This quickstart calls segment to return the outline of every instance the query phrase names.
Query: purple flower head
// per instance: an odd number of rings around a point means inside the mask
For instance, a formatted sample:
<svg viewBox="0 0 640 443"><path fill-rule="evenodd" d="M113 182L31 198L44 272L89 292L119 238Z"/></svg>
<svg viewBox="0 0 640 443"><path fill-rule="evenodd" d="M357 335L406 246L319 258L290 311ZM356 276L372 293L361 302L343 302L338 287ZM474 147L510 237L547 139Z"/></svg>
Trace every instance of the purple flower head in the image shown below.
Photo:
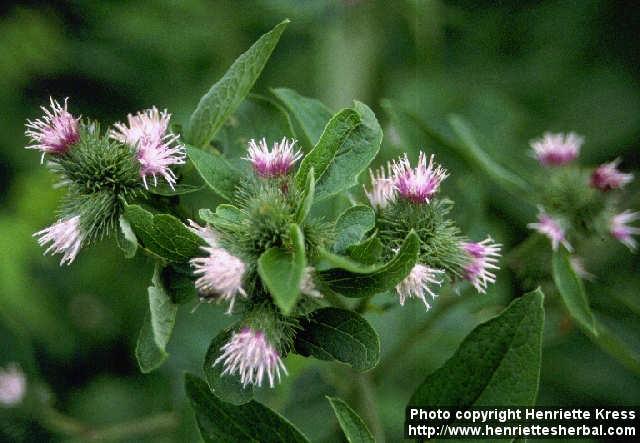
<svg viewBox="0 0 640 443"><path fill-rule="evenodd" d="M610 223L610 231L611 235L626 246L633 251L637 248L637 242L632 236L640 234L640 228L629 226L629 224L639 219L640 219L640 212L632 212L627 210L612 217Z"/></svg>
<svg viewBox="0 0 640 443"><path fill-rule="evenodd" d="M169 166L183 164L186 160L185 146L180 143L179 136L169 131L169 123L171 115L165 110L161 112L154 107L134 115L128 114L128 126L117 122L109 133L111 138L128 145L136 150L136 156L140 164L140 173L146 189L148 189L147 176L153 176L154 186L157 186L157 175L162 176L173 190L176 180L176 176Z"/></svg>
<svg viewBox="0 0 640 443"><path fill-rule="evenodd" d="M365 187L365 193L370 202L373 207L384 208L388 205L388 203L394 200L396 196L396 191L394 181L392 177L390 164L387 164L387 171L389 171L388 178L384 168L385 167L380 167L377 171L369 170L371 183L371 189L369 192Z"/></svg>
<svg viewBox="0 0 640 443"><path fill-rule="evenodd" d="M195 281L196 288L200 291L202 300L213 300L229 302L228 314L232 314L237 294L246 297L246 293L243 287L243 280L246 267L244 262L218 245L214 231L207 227L202 227L191 221L192 230L203 238L209 245L201 248L209 255L205 257L197 257L189 260L194 269L194 273L200 277Z"/></svg>
<svg viewBox="0 0 640 443"><path fill-rule="evenodd" d="M434 155L431 156L427 166L426 155L420 151L417 168L412 169L406 153L400 160L392 162L392 167L394 174L394 185L401 197L416 203L428 203L438 190L440 184L448 175L445 169L434 163Z"/></svg>
<svg viewBox="0 0 640 443"><path fill-rule="evenodd" d="M562 134L553 134L546 132L542 138L531 141L530 144L539 163L545 166L562 166L574 160L578 156L581 146L585 140L582 137L574 133Z"/></svg>
<svg viewBox="0 0 640 443"><path fill-rule="evenodd" d="M293 166L302 156L301 150L294 150L295 140L289 140L284 136L280 143L275 142L271 151L270 151L264 138L257 143L253 138L249 143L248 156L244 158L249 161L258 175L268 178L279 177L288 174Z"/></svg>
<svg viewBox="0 0 640 443"><path fill-rule="evenodd" d="M480 293L485 293L489 282L494 284L496 277L492 270L496 270L500 268L496 265L500 256L501 245L494 242L491 237L487 237L486 239L480 242L467 242L462 244L462 248L468 255L470 259L469 263L464 268L464 276L476 289Z"/></svg>
<svg viewBox="0 0 640 443"><path fill-rule="evenodd" d="M67 103L68 99L64 99L64 107L50 97L50 109L40 107L44 112L44 116L34 121L27 120L25 133L31 140L32 144L26 147L29 149L37 149L43 152L42 159L44 159L44 155L48 153L53 154L62 154L68 151L71 146L78 141L80 137L79 133L80 119L75 117L67 111Z"/></svg>
<svg viewBox="0 0 640 443"><path fill-rule="evenodd" d="M617 167L621 161L619 158L611 162L600 165L591 175L591 186L598 189L605 191L622 188L633 180L633 174L627 173L623 173L617 169Z"/></svg>
<svg viewBox="0 0 640 443"><path fill-rule="evenodd" d="M266 375L271 389L275 386L276 378L279 383L281 376L281 372L288 373L277 350L268 340L264 332L247 327L243 327L239 332L234 332L229 341L221 347L222 354L215 360L213 367L221 362L224 368L222 375L228 374L233 375L237 373L240 377L241 383L245 386L252 384L260 387Z"/></svg>
<svg viewBox="0 0 640 443"><path fill-rule="evenodd" d="M572 251L572 247L567 240L565 235L565 231L558 221L549 215L545 213L543 209L539 207L538 222L536 223L529 223L526 227L533 229L546 236L551 240L553 250L556 250L561 243L568 251Z"/></svg>
<svg viewBox="0 0 640 443"><path fill-rule="evenodd" d="M63 254L60 265L65 264L69 265L74 261L81 247L85 237L80 228L80 216L75 216L70 218L57 221L56 223L32 235L39 236L38 242L40 246L44 246L50 242L50 246L46 249L45 254L51 252L54 254Z"/></svg>
<svg viewBox="0 0 640 443"><path fill-rule="evenodd" d="M27 384L25 375L19 367L15 364L11 364L4 368L0 368L0 405L4 407L13 407L20 403L23 399L26 393Z"/></svg>
<svg viewBox="0 0 640 443"><path fill-rule="evenodd" d="M399 296L399 302L402 307L407 299L415 297L421 300L429 311L430 306L426 298L426 294L430 295L434 300L437 296L428 285L433 284L441 285L442 281L437 276L445 271L420 264L415 264L408 276L401 282L395 288Z"/></svg>

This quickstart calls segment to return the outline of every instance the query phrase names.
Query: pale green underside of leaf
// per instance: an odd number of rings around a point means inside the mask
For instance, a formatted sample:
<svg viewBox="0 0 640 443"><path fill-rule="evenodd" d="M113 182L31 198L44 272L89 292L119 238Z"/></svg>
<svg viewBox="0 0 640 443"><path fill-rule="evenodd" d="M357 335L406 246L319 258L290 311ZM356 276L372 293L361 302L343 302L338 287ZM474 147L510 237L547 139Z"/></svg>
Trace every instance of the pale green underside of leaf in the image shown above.
<svg viewBox="0 0 640 443"><path fill-rule="evenodd" d="M363 205L357 205L347 209L342 213L336 222L335 229L337 237L333 247L334 252L339 253L343 253L349 246L358 244L362 241L366 233L373 229L375 225L375 213L371 207Z"/></svg>
<svg viewBox="0 0 640 443"><path fill-rule="evenodd" d="M357 313L339 308L328 307L319 309L313 312L305 319L301 321L302 328L297 334L295 340L295 349L297 353L307 356L312 356L321 360L338 361L351 365L355 370L364 371L371 369L377 364L380 356L380 346L379 339L376 333L366 320Z"/></svg>
<svg viewBox="0 0 640 443"><path fill-rule="evenodd" d="M203 147L208 145L229 115L234 112L249 92L260 75L289 21L285 20L276 26L270 31L262 36L244 53L240 55L220 80L214 84L211 88L201 99L189 120L184 136L186 142L194 146Z"/></svg>
<svg viewBox="0 0 640 443"><path fill-rule="evenodd" d="M238 184L240 180L241 175L225 158L218 154L210 153L187 145L187 155L206 184L216 193L227 200L231 200Z"/></svg>
<svg viewBox="0 0 640 443"><path fill-rule="evenodd" d="M277 88L272 90L273 94L281 101L288 111L293 117L297 125L300 129L303 146L308 151L317 143L327 123L331 117L331 111L319 100L302 96L295 91L285 88Z"/></svg>
<svg viewBox="0 0 640 443"><path fill-rule="evenodd" d="M305 443L309 440L292 424L283 417L265 406L254 401L238 406L223 402L213 395L204 381L190 374L185 374L185 389L192 406L195 411L196 419L201 436L205 442L245 443L249 442L256 443Z"/></svg>
<svg viewBox="0 0 640 443"><path fill-rule="evenodd" d="M346 438L349 443L375 443L373 436L360 416L341 399L334 397L327 397L337 418L341 428Z"/></svg>
<svg viewBox="0 0 640 443"><path fill-rule="evenodd" d="M539 289L515 300L498 316L476 327L464 340L454 355L443 366L427 377L414 393L408 405L455 407L500 406L529 406L534 404L538 390L540 370L542 337L544 317L543 302L544 295Z"/></svg>
<svg viewBox="0 0 640 443"><path fill-rule="evenodd" d="M594 335L598 333L595 323L595 319L589 305L582 281L576 274L571 265L570 260L570 255L563 247L558 250L553 252L552 263L552 272L554 282L567 309L572 318L578 322L580 326L584 328L590 333Z"/></svg>
<svg viewBox="0 0 640 443"><path fill-rule="evenodd" d="M140 369L144 373L148 373L159 367L165 361L168 356L166 351L166 347L171 336L175 322L177 311L177 305L174 304L162 285L159 274L160 270L156 265L152 282L153 286L148 287L149 310L147 312L137 342L135 353Z"/></svg>

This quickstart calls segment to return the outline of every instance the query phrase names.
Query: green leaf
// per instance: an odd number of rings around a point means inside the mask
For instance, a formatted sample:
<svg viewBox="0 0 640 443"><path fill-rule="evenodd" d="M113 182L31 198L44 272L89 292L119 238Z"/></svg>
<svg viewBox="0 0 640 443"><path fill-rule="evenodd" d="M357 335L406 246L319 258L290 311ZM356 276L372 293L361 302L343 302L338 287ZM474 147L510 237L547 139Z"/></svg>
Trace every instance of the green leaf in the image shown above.
<svg viewBox="0 0 640 443"><path fill-rule="evenodd" d="M592 334L598 335L593 314L591 311L582 281L575 273L570 262L570 254L564 248L560 248L553 252L552 265L553 280L570 315L580 326L584 328Z"/></svg>
<svg viewBox="0 0 640 443"><path fill-rule="evenodd" d="M151 194L155 194L163 196L173 196L184 195L196 192L202 189L204 186L197 186L186 184L176 184L173 189L167 183L162 183L157 186L153 186L148 189Z"/></svg>
<svg viewBox="0 0 640 443"><path fill-rule="evenodd" d="M211 342L204 360L203 369L207 382L211 390L217 397L226 402L236 405L244 404L252 400L253 396L253 389L251 385L243 387L238 374L231 375L229 374L221 375L224 369L221 363L215 366L214 363L221 354L220 350L223 345L228 342L232 334L232 327L218 334Z"/></svg>
<svg viewBox="0 0 640 443"><path fill-rule="evenodd" d="M419 238L415 231L411 231L394 257L385 264L377 266L368 266L360 265L365 272L358 273L358 269L351 266L340 269L333 269L319 272L320 280L328 289L347 297L365 297L391 290L407 276L417 261L420 244ZM358 263L350 259L350 264Z"/></svg>
<svg viewBox="0 0 640 443"><path fill-rule="evenodd" d="M173 303L178 304L183 304L188 302L198 296L192 277L192 269L188 263L182 264L170 264L162 269L161 274L161 279L163 286L169 295Z"/></svg>
<svg viewBox="0 0 640 443"><path fill-rule="evenodd" d="M241 174L225 159L221 155L210 153L187 145L187 155L206 184L219 195L230 201L240 180Z"/></svg>
<svg viewBox="0 0 640 443"><path fill-rule="evenodd" d="M234 112L249 92L262 71L266 63L278 42L282 33L290 20L284 20L270 31L259 38L246 52L239 56L222 78L212 86L210 90L202 97L197 107L191 116L184 134L185 142L195 146L204 147L211 141L228 116Z"/></svg>
<svg viewBox="0 0 640 443"><path fill-rule="evenodd" d="M247 152L248 142L252 139L265 138L268 144L279 141L284 137L295 138L296 134L288 114L278 103L266 97L253 94L243 101L235 113L229 117L216 138L216 147L219 143L224 153L227 158L235 158L244 157Z"/></svg>
<svg viewBox="0 0 640 443"><path fill-rule="evenodd" d="M604 351L616 359L626 367L637 374L640 374L640 355L629 347L629 343L618 336L600 321L596 319L595 327L596 325L597 335L588 330L584 330L596 344Z"/></svg>
<svg viewBox="0 0 640 443"><path fill-rule="evenodd" d="M315 173L313 167L312 167L307 175L306 182L303 195L299 205L296 211L295 219L298 224L301 224L306 218L313 204L314 199L315 195Z"/></svg>
<svg viewBox="0 0 640 443"><path fill-rule="evenodd" d="M301 129L301 134L303 145L309 148L315 145L319 139L327 123L331 117L331 112L323 103L316 99L305 97L290 89L284 88L272 89L273 94L279 99L294 118L297 124Z"/></svg>
<svg viewBox="0 0 640 443"><path fill-rule="evenodd" d="M469 124L462 117L455 115L449 117L449 123L461 142L461 145L458 153L471 165L478 168L483 171L497 183L508 191L512 193L517 190L519 192L530 192L528 184L517 175L494 162L492 158L481 148L477 141Z"/></svg>
<svg viewBox="0 0 640 443"><path fill-rule="evenodd" d="M238 406L222 402L213 395L204 381L193 375L185 374L185 390L195 412L196 419L201 436L205 442L247 443L246 442L258 443L308 442L307 438L288 421L280 415L263 405L254 401Z"/></svg>
<svg viewBox="0 0 640 443"><path fill-rule="evenodd" d="M271 248L264 252L258 260L258 272L263 282L272 295L275 303L285 315L289 314L295 305L300 295L300 284L306 264L304 238L302 232L297 224L290 224L290 234L293 250L289 250L281 248Z"/></svg>
<svg viewBox="0 0 640 443"><path fill-rule="evenodd" d="M332 361L339 361L351 365L356 371L365 371L375 367L379 360L380 354L380 346L379 339L375 331L364 318L354 312L338 308L326 307L314 311L300 322L301 328L295 336L295 352L305 356L312 356L321 360Z"/></svg>
<svg viewBox="0 0 640 443"><path fill-rule="evenodd" d="M160 280L160 270L157 264L152 281L153 285L148 287L149 309L146 314L138 339L135 352L136 357L140 370L144 373L148 373L159 367L167 358L166 346L172 333L177 312L177 305L174 304L164 288Z"/></svg>
<svg viewBox="0 0 640 443"><path fill-rule="evenodd" d="M538 390L540 370L542 337L544 318L543 293L538 289L515 300L498 316L476 327L464 340L454 355L441 367L427 377L414 393L408 405L440 406L445 407L512 406L529 406L534 404Z"/></svg>
<svg viewBox="0 0 640 443"><path fill-rule="evenodd" d="M358 176L370 163L378 153L382 139L382 131L372 111L365 105L356 101L353 109L344 109L333 116L326 126L317 144L304 158L296 176L296 185L302 186L311 167L315 169L316 179L316 200L320 201L347 189L357 184Z"/></svg>
<svg viewBox="0 0 640 443"><path fill-rule="evenodd" d="M336 222L335 229L337 233L337 237L333 246L333 250L338 253L343 253L349 246L357 244L361 242L367 232L374 228L375 224L375 213L371 207L363 205L356 205L348 209L340 215Z"/></svg>
<svg viewBox="0 0 640 443"><path fill-rule="evenodd" d="M136 205L127 205L125 209L125 217L130 224L139 242L144 248L158 256L170 261L179 262L185 262L197 255L203 242L200 237L187 228L181 221L169 214L159 214L155 215Z"/></svg>
<svg viewBox="0 0 640 443"><path fill-rule="evenodd" d="M346 438L349 443L375 443L373 436L360 416L341 399L340 398L326 396L330 403Z"/></svg>
<svg viewBox="0 0 640 443"><path fill-rule="evenodd" d="M350 258L364 264L373 264L378 262L383 250L383 246L382 243L377 236L377 232L374 232L371 236L361 243L354 245L348 247L346 251Z"/></svg>
<svg viewBox="0 0 640 443"><path fill-rule="evenodd" d="M216 207L216 212L214 213L208 209L200 209L199 214L201 219L215 227L220 228L233 228L239 224L244 223L248 217L246 213L240 209L230 204L221 204Z"/></svg>
<svg viewBox="0 0 640 443"><path fill-rule="evenodd" d="M137 251L138 244L137 239L133 231L131 226L127 220L121 215L119 218L119 224L120 230L117 237L117 241L118 245L124 254L125 258L129 259L134 257Z"/></svg>

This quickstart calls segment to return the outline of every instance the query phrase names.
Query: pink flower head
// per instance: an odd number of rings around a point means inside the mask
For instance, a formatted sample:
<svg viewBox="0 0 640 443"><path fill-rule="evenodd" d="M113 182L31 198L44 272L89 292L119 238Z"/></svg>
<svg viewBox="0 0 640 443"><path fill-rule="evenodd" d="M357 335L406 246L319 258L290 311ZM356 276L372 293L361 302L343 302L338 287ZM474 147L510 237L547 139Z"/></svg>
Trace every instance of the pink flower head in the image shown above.
<svg viewBox="0 0 640 443"><path fill-rule="evenodd" d="M128 114L128 126L117 122L109 133L110 137L135 149L140 166L140 173L146 189L148 189L147 176L153 176L154 186L157 186L157 175L162 176L173 190L177 178L169 166L183 164L186 160L186 153L184 145L180 143L179 136L170 132L169 127L170 116L165 109L162 113L155 107L134 115Z"/></svg>
<svg viewBox="0 0 640 443"><path fill-rule="evenodd" d="M57 154L64 154L72 145L78 141L80 137L79 133L80 119L75 117L67 111L67 97L64 101L64 107L50 97L50 109L40 107L44 112L44 116L40 119L33 121L27 120L25 134L31 139L32 143L26 149L37 149L42 151L42 160L46 153Z"/></svg>
<svg viewBox="0 0 640 443"><path fill-rule="evenodd" d="M232 313L238 293L243 297L247 296L243 286L243 279L246 267L243 261L218 245L215 233L209 228L201 227L191 221L193 230L209 244L201 248L209 255L205 257L197 257L189 260L194 269L194 273L201 276L195 281L195 285L201 294L201 300L229 301L228 315Z"/></svg>
<svg viewBox="0 0 640 443"><path fill-rule="evenodd" d="M394 184L401 197L409 200L415 203L428 203L437 191L441 183L448 175L446 171L440 165L434 164L434 155L431 155L428 166L426 160L426 155L420 151L417 168L412 169L406 153L400 160L392 162L392 167L394 174Z"/></svg>
<svg viewBox="0 0 640 443"><path fill-rule="evenodd" d="M0 368L0 405L7 407L11 407L20 403L23 399L26 393L27 384L25 375L19 367L15 364L11 364L6 368Z"/></svg>
<svg viewBox="0 0 640 443"><path fill-rule="evenodd" d="M51 252L54 254L63 254L60 265L65 264L69 265L74 261L81 247L85 237L80 228L80 216L75 216L70 218L57 221L56 223L32 235L39 236L38 242L40 246L44 246L50 242L50 246L46 249L45 254Z"/></svg>
<svg viewBox="0 0 640 443"><path fill-rule="evenodd" d="M546 132L542 138L531 141L530 144L534 151L535 156L542 166L562 166L574 160L578 156L581 146L584 142L584 138L574 133L562 134L553 134Z"/></svg>
<svg viewBox="0 0 640 443"><path fill-rule="evenodd" d="M442 281L438 279L438 275L444 273L444 270L436 269L420 264L416 264L406 278L396 286L396 292L398 293L400 305L403 306L407 298L415 297L421 300L429 311L430 306L426 299L427 292L434 300L437 296L428 285L433 284L441 285Z"/></svg>
<svg viewBox="0 0 640 443"><path fill-rule="evenodd" d="M279 383L281 376L281 372L288 373L277 350L268 340L264 332L245 327L238 332L234 332L230 340L221 347L222 354L214 361L213 367L222 362L224 368L222 375L228 374L233 375L238 373L243 386L250 384L261 386L266 375L269 385L273 389L276 379Z"/></svg>
<svg viewBox="0 0 640 443"><path fill-rule="evenodd" d="M627 210L612 217L610 223L610 234L634 252L637 247L637 241L632 237L635 235L640 234L640 228L629 226L629 224L639 219L640 219L640 212L632 212Z"/></svg>
<svg viewBox="0 0 640 443"><path fill-rule="evenodd" d="M541 207L538 216L538 223L529 223L526 227L533 229L546 236L551 240L553 250L557 250L559 244L563 244L568 251L572 251L572 248L566 238L564 229L556 219L545 213Z"/></svg>
<svg viewBox="0 0 640 443"><path fill-rule="evenodd" d="M468 255L470 259L469 263L464 268L464 277L469 280L479 293L485 293L489 283L494 283L496 277L492 270L496 270L500 268L496 265L500 256L501 245L493 242L492 237L488 237L480 242L469 242L463 243L462 248Z"/></svg>
<svg viewBox="0 0 640 443"><path fill-rule="evenodd" d="M269 178L278 177L288 174L293 166L302 156L301 150L294 150L295 140L289 140L284 136L280 143L275 142L271 151L270 151L264 138L257 143L253 138L249 143L248 156L244 158L251 162L254 169L260 176Z"/></svg>
<svg viewBox="0 0 640 443"><path fill-rule="evenodd" d="M633 180L633 174L627 173L623 173L617 169L617 167L621 161L619 158L611 162L600 165L591 175L591 186L604 191L608 191L614 189L620 189Z"/></svg>
<svg viewBox="0 0 640 443"><path fill-rule="evenodd" d="M367 191L365 187L365 193L370 202L373 207L384 208L388 205L388 203L394 200L396 191L394 181L391 177L391 169L390 165L386 165L389 172L389 177L387 177L384 167L380 167L377 171L369 170L371 183L371 191Z"/></svg>

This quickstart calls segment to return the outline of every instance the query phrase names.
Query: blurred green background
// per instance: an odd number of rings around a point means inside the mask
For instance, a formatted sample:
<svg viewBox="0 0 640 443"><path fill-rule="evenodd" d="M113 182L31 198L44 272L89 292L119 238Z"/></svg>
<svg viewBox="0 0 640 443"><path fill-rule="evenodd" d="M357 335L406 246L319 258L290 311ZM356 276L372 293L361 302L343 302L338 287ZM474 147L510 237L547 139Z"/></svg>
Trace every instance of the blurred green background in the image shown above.
<svg viewBox="0 0 640 443"><path fill-rule="evenodd" d="M54 177L39 165L39 153L25 150L24 119L38 117L49 96L70 99L70 111L111 124L132 112L154 105L171 110L177 122L184 122L202 94L257 37L287 16L292 21L253 91L285 86L321 100L335 111L357 99L371 105L385 129L382 159L420 148L438 153L439 159L452 173L443 192L456 201L455 218L469 235L479 241L488 231L509 249L526 238L534 213L495 187L483 175L425 136L417 121L440 127L450 113L462 114L473 124L481 143L497 162L526 176L536 165L528 153L528 141L546 130L578 132L587 138L580 161L593 165L622 156L622 170L639 170L640 100L640 8L624 1L447 1L427 0L361 1L267 0L253 1L143 0L139 1L30 1L0 5L0 130L0 367L15 360L26 370L32 388L47 392L56 408L77 419L99 427L167 411L178 411L177 425L148 437L133 436L129 441L199 441L192 417L183 397L181 373L186 370L198 373L209 341L229 321L218 307L204 306L194 313L182 308L169 348L171 358L161 369L146 377L139 373L133 351L146 306L146 291L153 265L141 255L128 262L110 240L82 252L71 268L60 268L56 257L45 257L31 234L52 223L61 191L53 188ZM451 355L464 335L523 291L505 262L497 284L483 297L465 291L455 306L426 313L417 302L383 314L367 314L382 340L383 364L370 376L379 407L377 414L353 404L387 441L401 441L404 405L417 384ZM640 377L604 353L568 323L564 313L550 295L539 403L551 405L600 405L635 404L640 396ZM287 358L291 376L276 391L263 394L263 400L293 421L314 441L337 441L337 424L323 395L336 393L349 398L349 372L333 365L293 357ZM589 270L598 277L586 286L594 308L636 354L640 351L640 260L616 243L596 244L585 259ZM66 440L33 421L4 417L0 422L0 437L11 441ZM627 204L640 209L637 184ZM443 308L455 296L442 296Z"/></svg>

